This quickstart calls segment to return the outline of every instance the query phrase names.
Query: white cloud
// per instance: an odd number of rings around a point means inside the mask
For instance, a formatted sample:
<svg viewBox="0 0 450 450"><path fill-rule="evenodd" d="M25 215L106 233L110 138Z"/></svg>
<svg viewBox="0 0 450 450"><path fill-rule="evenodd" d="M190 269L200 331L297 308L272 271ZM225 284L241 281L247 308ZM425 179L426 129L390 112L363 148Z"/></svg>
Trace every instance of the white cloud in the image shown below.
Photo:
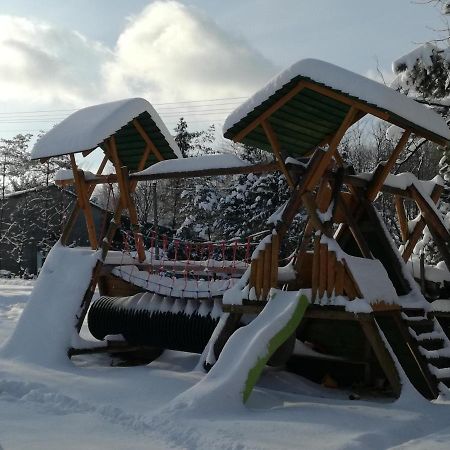
<svg viewBox="0 0 450 450"><path fill-rule="evenodd" d="M142 96L153 102L214 98L246 95L251 93L275 73L274 66L245 42L229 35L218 27L211 19L199 11L175 1L156 1L148 6L138 15L132 18L118 38L115 48L111 49L76 32L22 17L0 15L0 104L14 110L14 105L29 105L30 109L38 107L75 107L128 96Z"/></svg>
<svg viewBox="0 0 450 450"><path fill-rule="evenodd" d="M125 88L128 94L134 95L141 93L155 101L222 97L248 95L272 76L276 68L271 63L242 40L236 39L219 28L211 19L200 12L174 1L158 1L145 8L139 16L132 18L118 40L113 61L105 65L105 77L111 92Z"/></svg>
<svg viewBox="0 0 450 450"><path fill-rule="evenodd" d="M6 16L0 16L0 100L10 103L27 101L31 104L78 104L86 101L98 91L98 86L102 81L99 71L99 65L104 64L111 56L110 50L96 42L91 42L78 33L51 26L47 24L34 22L25 18Z"/></svg>

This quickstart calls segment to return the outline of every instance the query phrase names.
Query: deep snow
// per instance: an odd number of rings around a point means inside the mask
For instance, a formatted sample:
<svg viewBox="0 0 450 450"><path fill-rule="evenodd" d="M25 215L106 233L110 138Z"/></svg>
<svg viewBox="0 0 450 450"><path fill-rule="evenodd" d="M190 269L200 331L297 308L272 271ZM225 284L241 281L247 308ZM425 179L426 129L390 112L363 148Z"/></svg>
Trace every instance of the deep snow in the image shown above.
<svg viewBox="0 0 450 450"><path fill-rule="evenodd" d="M202 409L180 407L180 394L184 393L203 377L203 373L195 370L199 356L176 352L168 352L147 367L120 367L106 355L76 357L72 363L59 367L41 365L4 357L0 359L0 444L5 449L140 449L184 448L191 449L288 449L292 448L319 449L447 449L450 435L450 405L443 400L431 403L421 398L407 382L401 399L393 402L378 399L348 400L348 392L323 388L295 375L279 370L267 369L246 406L227 403L226 396ZM33 287L31 282L0 280L0 345L10 337ZM49 313L42 304L42 315Z"/></svg>

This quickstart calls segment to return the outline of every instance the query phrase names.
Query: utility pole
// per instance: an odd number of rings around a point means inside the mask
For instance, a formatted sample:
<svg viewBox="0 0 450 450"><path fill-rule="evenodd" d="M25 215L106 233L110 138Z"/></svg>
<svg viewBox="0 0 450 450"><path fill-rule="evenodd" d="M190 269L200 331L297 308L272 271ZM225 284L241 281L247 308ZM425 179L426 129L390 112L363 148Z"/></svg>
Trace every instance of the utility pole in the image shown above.
<svg viewBox="0 0 450 450"><path fill-rule="evenodd" d="M157 183L153 181L152 186L152 195L153 201L152 199L153 207L153 225L155 232L155 257L158 261L159 259L159 253L158 234L159 230L157 229L159 228L158 223L158 218L157 197Z"/></svg>

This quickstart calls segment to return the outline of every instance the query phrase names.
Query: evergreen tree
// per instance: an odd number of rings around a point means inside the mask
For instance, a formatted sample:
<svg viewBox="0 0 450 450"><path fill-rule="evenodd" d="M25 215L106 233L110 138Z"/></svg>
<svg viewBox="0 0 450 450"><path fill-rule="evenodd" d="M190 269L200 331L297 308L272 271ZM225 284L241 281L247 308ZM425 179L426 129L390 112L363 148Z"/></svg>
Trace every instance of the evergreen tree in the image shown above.
<svg viewBox="0 0 450 450"><path fill-rule="evenodd" d="M427 43L398 59L392 64L396 77L392 84L395 88L432 108L450 122L450 104L448 100L450 96L450 36L443 30L443 35L438 36L436 40ZM439 171L445 182L444 192L441 204L442 211L447 215L450 211L450 157L449 150L441 148L442 156ZM444 21L450 10L449 2L438 0L432 4L441 10ZM426 144L423 140L417 146L418 148ZM448 23L446 29L449 30Z"/></svg>

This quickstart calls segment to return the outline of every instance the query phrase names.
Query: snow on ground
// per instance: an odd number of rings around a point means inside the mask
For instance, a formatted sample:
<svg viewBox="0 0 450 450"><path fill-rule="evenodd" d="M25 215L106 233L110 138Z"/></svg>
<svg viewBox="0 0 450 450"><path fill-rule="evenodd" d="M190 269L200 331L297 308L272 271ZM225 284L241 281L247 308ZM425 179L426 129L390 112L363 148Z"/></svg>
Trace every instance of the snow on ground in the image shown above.
<svg viewBox="0 0 450 450"><path fill-rule="evenodd" d="M183 394L203 377L203 373L195 370L199 356L169 351L150 365L137 367L120 367L106 355L76 357L71 365L45 366L6 357L0 358L0 445L5 449L134 449L289 449L293 448L318 449L448 449L450 405L443 400L432 403L423 399L409 386L400 400L394 402L378 399L348 400L348 392L328 389L281 370L267 369L246 405L228 405L226 391L222 400L202 410L178 408ZM33 287L33 282L0 279L0 346L10 337ZM47 314L42 303L42 316Z"/></svg>

